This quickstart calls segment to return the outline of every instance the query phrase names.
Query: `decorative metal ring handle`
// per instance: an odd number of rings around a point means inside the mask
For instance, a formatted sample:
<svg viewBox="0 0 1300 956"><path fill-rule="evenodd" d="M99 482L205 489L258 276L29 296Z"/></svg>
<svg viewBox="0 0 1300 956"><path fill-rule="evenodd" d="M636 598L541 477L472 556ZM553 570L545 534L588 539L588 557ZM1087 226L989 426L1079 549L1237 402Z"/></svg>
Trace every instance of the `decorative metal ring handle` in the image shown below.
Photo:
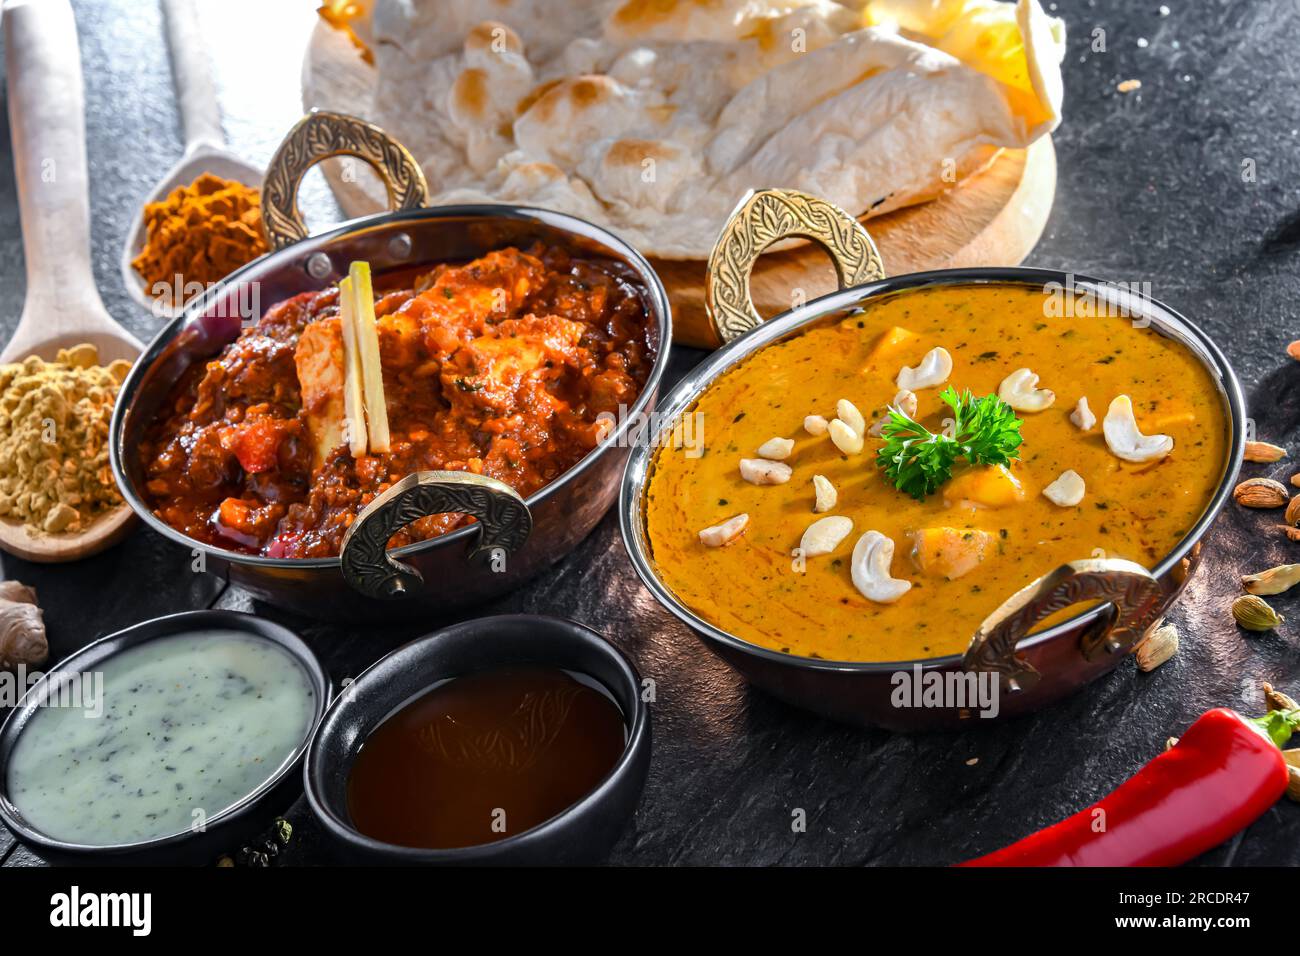
<svg viewBox="0 0 1300 956"><path fill-rule="evenodd" d="M342 571L348 584L366 596L383 600L410 597L425 585L418 570L387 555L387 543L396 531L421 517L443 513L466 513L475 517L481 530L466 559L471 560L483 553L507 556L522 547L532 531L532 517L524 501L513 488L495 479L470 473L453 471L427 471L410 474L373 500L356 518L343 538L341 553Z"/></svg>
<svg viewBox="0 0 1300 956"><path fill-rule="evenodd" d="M768 247L787 238L802 237L818 242L829 254L835 267L840 289L885 278L883 261L867 230L851 215L830 202L799 191L783 189L764 189L747 193L730 216L710 254L705 283L705 311L714 332L724 344L757 327L763 320L751 300L750 279L754 263Z"/></svg>
<svg viewBox="0 0 1300 956"><path fill-rule="evenodd" d="M1015 654L1018 643L1043 619L1076 603L1101 600L1112 604L1117 612L1109 624L1098 631L1090 632L1081 642L1080 651L1087 660L1094 660L1102 653L1127 653L1162 615L1165 602L1161 584L1149 571L1134 562L1118 559L1091 559L1067 563L1020 590L986 618L971 641L962 661L966 670L1000 673L1003 691L1013 692L1031 687L1041 676L1027 661Z"/></svg>
<svg viewBox="0 0 1300 956"><path fill-rule="evenodd" d="M370 164L385 184L389 207L391 211L421 208L427 204L429 191L423 172L408 150L379 127L350 115L315 109L298 122L283 140L272 158L263 181L261 204L263 229L271 249L279 249L306 238L308 231L297 203L297 195L303 176L314 166L327 158L344 155L356 157Z"/></svg>

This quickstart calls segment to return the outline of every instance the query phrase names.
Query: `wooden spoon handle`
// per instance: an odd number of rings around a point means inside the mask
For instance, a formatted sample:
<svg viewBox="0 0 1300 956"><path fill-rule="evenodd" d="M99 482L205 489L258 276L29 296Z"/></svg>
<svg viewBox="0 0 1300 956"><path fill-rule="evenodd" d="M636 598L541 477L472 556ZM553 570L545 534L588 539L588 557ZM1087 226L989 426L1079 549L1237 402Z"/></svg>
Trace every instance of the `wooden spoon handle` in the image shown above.
<svg viewBox="0 0 1300 956"><path fill-rule="evenodd" d="M187 155L203 144L221 148L224 141L216 90L200 29L194 0L164 0L163 5L172 65Z"/></svg>
<svg viewBox="0 0 1300 956"><path fill-rule="evenodd" d="M104 313L90 264L90 233L82 71L75 23L68 0L8 0L2 12L10 120L26 264L28 301L22 324L49 318L43 311L66 312L73 307Z"/></svg>

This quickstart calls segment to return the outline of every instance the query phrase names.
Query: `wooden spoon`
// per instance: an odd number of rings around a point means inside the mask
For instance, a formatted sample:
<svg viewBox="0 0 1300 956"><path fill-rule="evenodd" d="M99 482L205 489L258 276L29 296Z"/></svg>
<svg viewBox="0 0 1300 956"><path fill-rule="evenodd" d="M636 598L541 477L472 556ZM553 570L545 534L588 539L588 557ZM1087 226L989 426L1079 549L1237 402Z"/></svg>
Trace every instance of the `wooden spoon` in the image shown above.
<svg viewBox="0 0 1300 956"><path fill-rule="evenodd" d="M264 175L263 170L243 160L225 148L219 109L212 77L204 53L206 45L200 32L194 0L162 0L186 149L181 158L164 176L145 200L145 204L160 201L177 187L187 186L205 172L260 189ZM172 318L183 312L183 302L173 303L170 296L155 297L131 263L143 248L147 232L142 213L137 213L136 224L125 240L120 266L124 285L134 300L161 318ZM182 291L181 300L194 297ZM192 281L189 277L182 277L181 282Z"/></svg>
<svg viewBox="0 0 1300 956"><path fill-rule="evenodd" d="M33 355L52 360L59 349L88 341L99 349L100 364L139 357L142 345L109 316L95 286L90 259L90 227L84 120L83 82L75 23L68 0L6 0L2 13L10 121L27 275L27 295L15 334L0 355L0 365ZM76 533L31 535L18 521L0 521L0 547L20 557L41 562L67 561L91 555L117 542L129 531L133 513L124 503Z"/></svg>

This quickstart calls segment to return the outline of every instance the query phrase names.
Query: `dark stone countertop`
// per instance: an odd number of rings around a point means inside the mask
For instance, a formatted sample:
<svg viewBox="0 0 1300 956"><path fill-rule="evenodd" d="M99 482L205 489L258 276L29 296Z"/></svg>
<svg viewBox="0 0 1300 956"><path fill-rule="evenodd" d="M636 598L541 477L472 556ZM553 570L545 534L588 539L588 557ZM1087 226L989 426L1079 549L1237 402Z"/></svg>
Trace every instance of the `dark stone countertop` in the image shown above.
<svg viewBox="0 0 1300 956"><path fill-rule="evenodd" d="M629 566L612 513L570 557L510 598L473 610L473 615L518 611L561 614L590 624L627 651L658 686L652 769L640 809L611 858L621 864L943 864L993 848L1081 808L1122 781L1207 708L1220 704L1260 712L1259 681L1300 689L1296 628L1247 638L1226 611L1240 573L1295 560L1300 548L1269 530L1277 516L1229 507L1206 539L1206 560L1171 616L1183 635L1179 656L1149 675L1127 663L1067 701L1035 716L958 733L908 736L838 727L750 690L642 589ZM1167 0L1172 13L1161 17L1158 2L1101 1L1053 4L1069 24L1066 119L1056 136L1060 180L1051 222L1028 263L1140 283L1214 335L1243 381L1260 436L1300 449L1300 368L1285 357L1300 292L1300 73L1292 49L1300 12L1286 0ZM144 194L181 151L169 69L158 9L134 0L76 1L85 69L95 272L109 311L146 339L157 326L125 297L117 270L120 244ZM416 627L341 627L288 617L207 575L191 573L188 553L141 529L111 552L78 564L43 568L0 555L3 574L38 587L56 659L103 634L156 615L207 606L253 609L303 632L337 680L354 675L392 647L457 618L432 619ZM228 133L250 160L263 161L298 113L297 68L315 3L269 5L242 0L223 4L233 21L255 22L284 52L268 55L265 39L212 31ZM1300 864L1300 808L1284 801L1235 839L1200 860L1210 864ZM21 306L25 281L7 125L0 155L0 333L12 328ZM285 860L307 864L323 859L320 838L301 801L289 813L297 832ZM310 182L305 205L324 222L335 213L321 181ZM0 841L7 866L41 863L5 836ZM1288 478L1295 460L1273 466L1247 465L1248 473ZM701 358L684 348L675 355L670 382ZM1300 599L1283 595L1275 607L1300 621ZM807 812L807 833L792 833L791 814L798 807ZM1116 84L1140 78L1141 91L1121 95ZM1094 31L1104 31L1106 52L1093 52ZM266 26L269 6L285 21Z"/></svg>

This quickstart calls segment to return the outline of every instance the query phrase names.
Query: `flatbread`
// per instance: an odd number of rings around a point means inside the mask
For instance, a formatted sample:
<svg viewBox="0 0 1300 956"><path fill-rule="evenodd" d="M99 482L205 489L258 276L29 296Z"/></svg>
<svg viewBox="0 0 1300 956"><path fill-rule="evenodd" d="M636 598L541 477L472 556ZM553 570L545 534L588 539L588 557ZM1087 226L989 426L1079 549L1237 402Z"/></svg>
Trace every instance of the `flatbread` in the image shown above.
<svg viewBox="0 0 1300 956"><path fill-rule="evenodd" d="M376 0L366 35L372 38L377 74L372 118L408 147L425 170L436 203L500 202L556 208L605 226L651 256L704 259L738 199L750 188L784 186L819 195L859 215L874 216L932 198L985 167L1001 148L1026 146L1059 124L1064 25L1044 13L1035 0L883 0L869 4L811 0L492 0Z"/></svg>

